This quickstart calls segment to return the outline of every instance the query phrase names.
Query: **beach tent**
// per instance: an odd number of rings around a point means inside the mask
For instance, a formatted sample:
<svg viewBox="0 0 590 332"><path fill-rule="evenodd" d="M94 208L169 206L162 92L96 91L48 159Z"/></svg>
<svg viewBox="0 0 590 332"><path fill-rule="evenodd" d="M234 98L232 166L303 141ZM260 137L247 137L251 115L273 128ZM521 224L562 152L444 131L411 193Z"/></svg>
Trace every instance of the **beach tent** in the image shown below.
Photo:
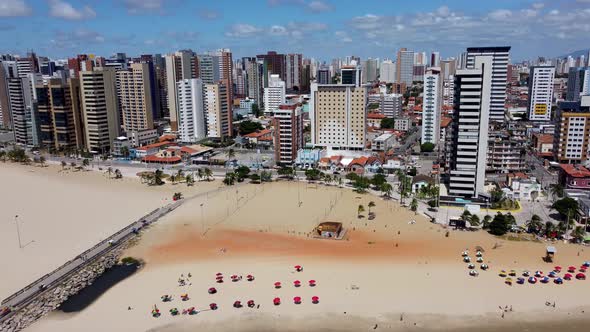
<svg viewBox="0 0 590 332"><path fill-rule="evenodd" d="M480 268L483 270L486 270L490 267L486 264L481 264Z"/></svg>
<svg viewBox="0 0 590 332"><path fill-rule="evenodd" d="M512 285L512 280L513 282L512 278L506 278L505 281L506 284L511 285Z"/></svg>
<svg viewBox="0 0 590 332"><path fill-rule="evenodd" d="M233 282L235 282L239 280L237 275L232 275L231 278Z"/></svg>
<svg viewBox="0 0 590 332"><path fill-rule="evenodd" d="M312 299L312 303L315 304L319 303L319 297L317 296L313 296Z"/></svg>
<svg viewBox="0 0 590 332"><path fill-rule="evenodd" d="M469 256L465 256L463 259L464 262L469 263L471 260Z"/></svg>
<svg viewBox="0 0 590 332"><path fill-rule="evenodd" d="M554 269L555 272L557 273L561 272L562 268L561 266L555 266Z"/></svg>
<svg viewBox="0 0 590 332"><path fill-rule="evenodd" d="M590 267L590 262L588 261L587 261L583 263L583 266L588 267L586 268Z"/></svg>
<svg viewBox="0 0 590 332"><path fill-rule="evenodd" d="M542 271L536 271L534 275L536 275L534 276L538 278L542 277L543 273Z"/></svg>
<svg viewBox="0 0 590 332"><path fill-rule="evenodd" d="M247 281L253 281L255 279L253 275L247 275Z"/></svg>
<svg viewBox="0 0 590 332"><path fill-rule="evenodd" d="M516 276L516 271L514 270L510 270L509 275L512 276Z"/></svg>
<svg viewBox="0 0 590 332"><path fill-rule="evenodd" d="M210 307L211 310L216 310L218 307L216 303L210 303L209 307Z"/></svg>
<svg viewBox="0 0 590 332"><path fill-rule="evenodd" d="M534 284L538 281L536 277L529 277L528 279L529 283L530 283Z"/></svg>
<svg viewBox="0 0 590 332"><path fill-rule="evenodd" d="M275 282L274 284L275 288L281 288L281 282Z"/></svg>
<svg viewBox="0 0 590 332"><path fill-rule="evenodd" d="M279 297L277 297L273 299L273 304L276 305L280 305L281 301Z"/></svg>
<svg viewBox="0 0 590 332"><path fill-rule="evenodd" d="M571 280L573 276L572 274L568 273L566 273L563 278L566 280Z"/></svg>
<svg viewBox="0 0 590 332"><path fill-rule="evenodd" d="M476 254L477 257L482 257L482 255L483 255L481 251L477 251Z"/></svg>
<svg viewBox="0 0 590 332"><path fill-rule="evenodd" d="M294 282L294 286L296 287L300 287L301 283L299 280L295 280Z"/></svg>
<svg viewBox="0 0 590 332"><path fill-rule="evenodd" d="M550 279L548 279L550 278L546 276L542 278L541 281L543 283L548 283Z"/></svg>
<svg viewBox="0 0 590 332"><path fill-rule="evenodd" d="M314 280L309 280L309 286L312 287L316 286L316 281Z"/></svg>
<svg viewBox="0 0 590 332"><path fill-rule="evenodd" d="M580 267L580 272L586 273L585 272L587 271L587 267L583 266Z"/></svg>
<svg viewBox="0 0 590 332"><path fill-rule="evenodd" d="M186 301L190 299L189 298L188 294L184 293L186 294L182 294L181 297L182 301Z"/></svg>
<svg viewBox="0 0 590 332"><path fill-rule="evenodd" d="M500 277L506 277L507 275L506 271L505 270L501 270L499 274Z"/></svg>
<svg viewBox="0 0 590 332"><path fill-rule="evenodd" d="M208 289L208 293L211 294L215 294L217 292L216 288L212 287Z"/></svg>
<svg viewBox="0 0 590 332"><path fill-rule="evenodd" d="M553 271L551 271L548 276L552 278L556 277L556 273Z"/></svg>
<svg viewBox="0 0 590 332"><path fill-rule="evenodd" d="M462 254L463 257L465 257L469 255L469 252L467 251L463 251Z"/></svg>
<svg viewBox="0 0 590 332"><path fill-rule="evenodd" d="M223 283L223 277L217 277L217 278L216 282L219 283Z"/></svg>
<svg viewBox="0 0 590 332"><path fill-rule="evenodd" d="M293 298L294 303L296 304L300 304L301 302L301 297L297 296Z"/></svg>
<svg viewBox="0 0 590 332"><path fill-rule="evenodd" d="M217 274L216 272L216 277L219 277L223 275L222 273L218 272Z"/></svg>

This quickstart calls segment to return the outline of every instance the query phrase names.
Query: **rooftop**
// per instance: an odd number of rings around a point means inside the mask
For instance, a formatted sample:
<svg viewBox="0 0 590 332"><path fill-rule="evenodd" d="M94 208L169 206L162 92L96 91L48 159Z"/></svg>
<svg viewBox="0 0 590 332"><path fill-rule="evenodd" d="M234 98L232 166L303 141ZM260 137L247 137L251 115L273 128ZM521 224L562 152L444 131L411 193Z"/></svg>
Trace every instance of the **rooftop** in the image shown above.
<svg viewBox="0 0 590 332"><path fill-rule="evenodd" d="M570 176L573 177L579 178L590 177L590 171L584 167L579 165L567 164L560 164L561 169Z"/></svg>

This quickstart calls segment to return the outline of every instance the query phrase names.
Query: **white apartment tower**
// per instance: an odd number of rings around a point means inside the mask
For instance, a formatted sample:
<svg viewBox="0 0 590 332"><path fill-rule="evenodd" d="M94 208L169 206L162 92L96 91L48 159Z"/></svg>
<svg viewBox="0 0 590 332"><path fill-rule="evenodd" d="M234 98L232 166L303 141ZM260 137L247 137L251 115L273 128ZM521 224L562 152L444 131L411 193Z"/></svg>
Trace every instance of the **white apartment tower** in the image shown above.
<svg viewBox="0 0 590 332"><path fill-rule="evenodd" d="M529 120L534 121L551 121L551 113L555 67L553 66L534 66L530 68L529 83Z"/></svg>
<svg viewBox="0 0 590 332"><path fill-rule="evenodd" d="M82 116L82 121L85 127L85 138L86 149L90 151L96 151L100 153L104 153L111 150L113 142L119 135L120 128L119 117L119 106L117 98L116 83L116 75L114 69L105 67L97 67L91 71L79 71Z"/></svg>
<svg viewBox="0 0 590 332"><path fill-rule="evenodd" d="M203 97L203 84L201 79L187 79L177 82L178 108L179 122L178 120L179 132L180 142L193 143L206 138L206 121L204 112Z"/></svg>
<svg viewBox="0 0 590 332"><path fill-rule="evenodd" d="M196 78L196 72L198 71L195 64L196 58L192 51L179 51L174 54L166 55L165 57L166 73L166 84L168 88L168 107L170 115L170 121L172 130L176 131L178 127L178 102L176 85L177 82L184 79Z"/></svg>
<svg viewBox="0 0 590 332"><path fill-rule="evenodd" d="M440 131L440 111L441 107L440 102L441 98L440 97L441 88L440 81L440 74L431 72L424 75L423 96L423 106L422 127L421 142L422 144L427 143L438 144L438 140Z"/></svg>
<svg viewBox="0 0 590 332"><path fill-rule="evenodd" d="M493 91L493 72L494 56L477 56L471 64L472 69L464 69L456 71L455 88L456 102L453 117L453 139L450 160L450 173L449 194L454 196L477 197L483 191L484 187L488 139L488 129Z"/></svg>
<svg viewBox="0 0 590 332"><path fill-rule="evenodd" d="M507 47L477 47L467 48L465 69L474 69L477 63L476 58L484 56L491 56L492 60L492 91L490 105L490 121L501 122L505 121L505 103L506 95L507 75L510 47L506 46Z"/></svg>
<svg viewBox="0 0 590 332"><path fill-rule="evenodd" d="M395 63L390 60L386 60L381 63L380 72L380 79L378 79L382 82L389 83L393 83L395 82L396 72L396 67Z"/></svg>
<svg viewBox="0 0 590 332"><path fill-rule="evenodd" d="M366 120L367 88L363 86L336 84L319 85L316 83L312 83L309 107L309 115L311 123L311 145L319 147L326 147L330 149L341 150L362 150L365 148L366 136Z"/></svg>
<svg viewBox="0 0 590 332"><path fill-rule="evenodd" d="M281 80L278 74L271 74L269 80L267 88L264 88L264 112L266 116L272 116L279 106L285 103L286 95L286 87L285 82Z"/></svg>

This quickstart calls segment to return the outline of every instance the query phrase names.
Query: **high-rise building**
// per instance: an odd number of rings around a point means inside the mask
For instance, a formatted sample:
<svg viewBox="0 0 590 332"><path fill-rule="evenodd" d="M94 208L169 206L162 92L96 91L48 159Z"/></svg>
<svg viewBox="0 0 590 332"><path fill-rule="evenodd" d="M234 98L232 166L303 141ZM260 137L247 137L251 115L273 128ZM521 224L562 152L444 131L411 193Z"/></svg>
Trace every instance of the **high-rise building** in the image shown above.
<svg viewBox="0 0 590 332"><path fill-rule="evenodd" d="M547 121L551 120L551 112L553 93L553 88L555 72L555 66L530 66L529 84L529 120L534 121Z"/></svg>
<svg viewBox="0 0 590 332"><path fill-rule="evenodd" d="M312 83L309 107L309 115L311 123L311 144L314 146L343 150L364 150L366 141L366 109L368 92L366 87L349 84L339 84L319 85L316 83Z"/></svg>
<svg viewBox="0 0 590 332"><path fill-rule="evenodd" d="M440 53L438 52L432 52L430 57L429 66L432 67L439 67L440 65Z"/></svg>
<svg viewBox="0 0 590 332"><path fill-rule="evenodd" d="M88 55L84 54L80 54L73 58L68 58L68 67L71 78L77 78L80 71L92 71L94 67L94 61Z"/></svg>
<svg viewBox="0 0 590 332"><path fill-rule="evenodd" d="M557 118L553 151L557 162L567 164L575 164L582 163L588 160L588 154L590 147L589 143L590 117L590 96L583 96L577 101L565 101L558 104L556 120Z"/></svg>
<svg viewBox="0 0 590 332"><path fill-rule="evenodd" d="M470 69L475 68L476 58L484 56L491 56L493 61L492 70L492 91L490 109L490 121L503 122L505 118L506 82L507 82L507 69L509 58L510 46L504 47L475 47L467 48L465 68Z"/></svg>
<svg viewBox="0 0 590 332"><path fill-rule="evenodd" d="M409 51L405 48L401 48L397 54L396 69L396 83L404 83L408 87L412 85L413 79L414 51Z"/></svg>
<svg viewBox="0 0 590 332"><path fill-rule="evenodd" d="M256 58L260 60L263 60L266 65L266 72L264 77L264 81L267 82L268 76L266 75L277 74L284 82L286 79L286 63L284 54L278 54L274 51L270 51L265 54L257 55Z"/></svg>
<svg viewBox="0 0 590 332"><path fill-rule="evenodd" d="M303 59L302 54L288 54L285 56L286 62L286 75L285 79L286 87L287 91L294 92L299 92L301 87L301 82L303 65L302 64Z"/></svg>
<svg viewBox="0 0 590 332"><path fill-rule="evenodd" d="M11 72L8 67L5 67L5 62L0 62L0 128L8 129L12 129L13 125L11 115L9 93L8 86L9 88L8 80L11 76Z"/></svg>
<svg viewBox="0 0 590 332"><path fill-rule="evenodd" d="M457 65L455 64L457 63L455 59L451 58L452 59L442 60L440 61L441 75L441 76L443 80L454 79L450 76L454 76L456 69Z"/></svg>
<svg viewBox="0 0 590 332"><path fill-rule="evenodd" d="M423 104L422 125L421 144L427 143L438 144L438 139L440 135L440 117L441 105L440 100L441 86L440 77L438 72L429 72L424 76L423 95Z"/></svg>
<svg viewBox="0 0 590 332"><path fill-rule="evenodd" d="M449 191L450 195L456 195L468 197L477 197L484 189L488 136L488 129L493 89L493 70L494 56L477 56L471 63L471 69L457 70L455 78L455 108L453 114L453 139L449 163L450 173Z"/></svg>
<svg viewBox="0 0 590 332"><path fill-rule="evenodd" d="M341 71L341 84L350 85L360 86L361 84L361 70L360 66L354 65L345 65L347 66L342 66Z"/></svg>
<svg viewBox="0 0 590 332"><path fill-rule="evenodd" d="M228 87L223 81L213 84L205 84L203 96L204 110L207 121L207 137L211 138L222 139L231 135L230 124L232 120L229 116L231 107L228 97L227 91Z"/></svg>
<svg viewBox="0 0 590 332"><path fill-rule="evenodd" d="M46 85L36 86L36 94L39 116L42 146L54 150L59 150L81 148L85 146L84 130L81 120L80 102L79 98L80 92L79 79L68 79L66 83L61 79L49 79Z"/></svg>
<svg viewBox="0 0 590 332"><path fill-rule="evenodd" d="M280 105L278 109L274 112L273 120L274 130L274 140L275 160L278 165L289 165L293 164L297 157L297 152L302 148L304 143L303 134L303 120L301 106L298 104L290 104L288 105Z"/></svg>
<svg viewBox="0 0 590 332"><path fill-rule="evenodd" d="M590 95L590 67L574 67L569 69L568 76L567 90L566 101L579 101L581 96Z"/></svg>
<svg viewBox="0 0 590 332"><path fill-rule="evenodd" d="M121 70L117 71L116 75L118 90L118 96L122 121L121 120L122 127L125 132L140 131L154 128L151 94L151 84L149 76L149 68L147 63L133 63L128 70Z"/></svg>
<svg viewBox="0 0 590 332"><path fill-rule="evenodd" d="M378 74L378 61L379 60L370 58L363 62L362 67L362 83L373 82L377 80Z"/></svg>
<svg viewBox="0 0 590 332"><path fill-rule="evenodd" d="M85 148L89 151L94 151L102 154L111 151L113 143L119 135L121 125L119 121L119 106L116 85L116 78L115 69L103 67L98 67L91 71L82 71L78 72L80 82L81 120L85 129Z"/></svg>
<svg viewBox="0 0 590 332"><path fill-rule="evenodd" d="M176 83L181 80L186 79L197 78L199 71L199 67L200 63L192 51L183 50L170 55L166 55L165 59L166 67L166 83L168 95L168 106L171 128L174 132L178 130L178 101Z"/></svg>
<svg viewBox="0 0 590 332"><path fill-rule="evenodd" d="M206 138L206 120L204 111L203 94L203 84L201 79L188 79L177 82L179 113L179 138L181 142L196 142L205 138Z"/></svg>
<svg viewBox="0 0 590 332"><path fill-rule="evenodd" d="M269 80L268 87L264 88L264 112L266 116L272 116L279 106L284 104L286 100L286 89L285 82L280 79L279 75L275 74L271 74Z"/></svg>
<svg viewBox="0 0 590 332"><path fill-rule="evenodd" d="M442 100L442 105L448 109L448 108L452 108L454 104L454 75L450 75L448 79L444 79L443 82L442 96L443 102ZM451 115L452 113L452 109L450 113Z"/></svg>
<svg viewBox="0 0 590 332"><path fill-rule="evenodd" d="M390 60L386 60L381 63L380 70L380 79L378 79L382 82L389 83L394 83L396 78L396 64Z"/></svg>
<svg viewBox="0 0 590 332"><path fill-rule="evenodd" d="M329 84L331 83L331 79L329 67L323 65L318 68L318 69L316 77L316 82L319 84Z"/></svg>
<svg viewBox="0 0 590 332"><path fill-rule="evenodd" d="M393 118L398 116L402 113L403 100L403 96L400 94L389 93L391 94L384 94L382 97L381 111L385 116L389 118Z"/></svg>
<svg viewBox="0 0 590 332"><path fill-rule="evenodd" d="M244 58L248 83L248 97L255 100L259 108L262 109L264 106L263 94L264 90L263 81L263 60L258 60L255 58Z"/></svg>

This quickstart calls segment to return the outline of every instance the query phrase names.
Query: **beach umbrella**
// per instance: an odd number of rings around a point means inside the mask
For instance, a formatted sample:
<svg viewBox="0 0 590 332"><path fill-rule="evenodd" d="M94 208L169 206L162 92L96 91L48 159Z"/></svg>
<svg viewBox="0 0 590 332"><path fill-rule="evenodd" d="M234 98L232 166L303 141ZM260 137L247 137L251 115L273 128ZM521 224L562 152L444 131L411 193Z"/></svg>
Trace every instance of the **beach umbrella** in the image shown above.
<svg viewBox="0 0 590 332"><path fill-rule="evenodd" d="M294 303L296 304L300 304L301 302L301 297L297 296L293 298Z"/></svg>
<svg viewBox="0 0 590 332"><path fill-rule="evenodd" d="M319 303L319 297L317 296L313 296L312 299L312 303L316 304Z"/></svg>
<svg viewBox="0 0 590 332"><path fill-rule="evenodd" d="M568 268L568 272L573 273L576 271L576 267L574 266L569 266Z"/></svg>
<svg viewBox="0 0 590 332"><path fill-rule="evenodd" d="M188 294L184 293L186 294L182 294L181 297L182 301L186 301L190 299L189 298Z"/></svg>
<svg viewBox="0 0 590 332"><path fill-rule="evenodd" d="M295 265L294 267L297 272L298 272L302 271L302 266L298 265Z"/></svg>
<svg viewBox="0 0 590 332"><path fill-rule="evenodd" d="M470 270L469 273L469 275L473 276L477 276L479 273L475 270Z"/></svg>
<svg viewBox="0 0 590 332"><path fill-rule="evenodd" d="M483 270L486 270L490 267L486 264L481 264L480 268Z"/></svg>
<svg viewBox="0 0 590 332"><path fill-rule="evenodd" d="M174 316L178 315L178 310L177 308L173 308L168 311L170 312L172 316Z"/></svg>
<svg viewBox="0 0 590 332"><path fill-rule="evenodd" d="M475 260L479 263L482 263L483 262L483 258L481 257L479 257Z"/></svg>
<svg viewBox="0 0 590 332"><path fill-rule="evenodd" d="M210 307L211 310L216 310L218 307L216 303L210 303L209 307Z"/></svg>
<svg viewBox="0 0 590 332"><path fill-rule="evenodd" d="M577 273L576 275L576 279L581 280L585 280L586 278L585 274L583 273Z"/></svg>
<svg viewBox="0 0 590 332"><path fill-rule="evenodd" d="M249 300L247 303L248 307L252 308L253 306L254 308L255 304L254 300Z"/></svg>
<svg viewBox="0 0 590 332"><path fill-rule="evenodd" d="M302 284L301 283L299 280L295 280L294 282L294 286L297 287L298 287Z"/></svg>
<svg viewBox="0 0 590 332"><path fill-rule="evenodd" d="M517 283L520 284L524 284L525 280L523 277L518 277L517 279Z"/></svg>
<svg viewBox="0 0 590 332"><path fill-rule="evenodd" d="M275 288L281 288L281 282L275 282L274 284Z"/></svg>
<svg viewBox="0 0 590 332"><path fill-rule="evenodd" d="M538 278L542 277L543 272L541 271L536 271L534 275L536 275L534 276Z"/></svg>
<svg viewBox="0 0 590 332"><path fill-rule="evenodd" d="M584 266L581 266L580 268L580 272L584 272L584 274L587 270L588 269Z"/></svg>
<svg viewBox="0 0 590 332"><path fill-rule="evenodd" d="M217 280L223 279L223 276L217 276L216 279Z"/></svg>
<svg viewBox="0 0 590 332"><path fill-rule="evenodd" d="M280 305L281 301L279 297L275 297L273 300L273 304L276 305Z"/></svg>
<svg viewBox="0 0 590 332"><path fill-rule="evenodd" d="M477 251L476 254L477 257L482 257L482 255L483 255L481 251Z"/></svg>
<svg viewBox="0 0 590 332"><path fill-rule="evenodd" d="M568 273L566 273L563 278L566 280L571 280L573 276L572 274Z"/></svg>
<svg viewBox="0 0 590 332"><path fill-rule="evenodd" d="M316 281L314 280L309 280L309 285L310 287L314 287L316 285Z"/></svg>
<svg viewBox="0 0 590 332"><path fill-rule="evenodd" d="M506 278L505 281L506 284L511 285L512 285L512 278Z"/></svg>
<svg viewBox="0 0 590 332"><path fill-rule="evenodd" d="M462 254L463 257L465 257L469 255L468 251L463 251Z"/></svg>
<svg viewBox="0 0 590 332"><path fill-rule="evenodd" d="M467 256L463 258L463 261L467 263L469 263L471 260L469 256Z"/></svg>
<svg viewBox="0 0 590 332"><path fill-rule="evenodd" d="M514 270L510 270L509 275L512 276L516 276L516 271Z"/></svg>
<svg viewBox="0 0 590 332"><path fill-rule="evenodd" d="M548 276L552 278L554 278L556 275L557 274L553 271L551 271Z"/></svg>
<svg viewBox="0 0 590 332"><path fill-rule="evenodd" d="M500 277L506 277L507 275L506 271L505 270L501 270L499 274Z"/></svg>
<svg viewBox="0 0 590 332"><path fill-rule="evenodd" d="M558 277L559 278L554 279L554 283L558 284L562 284L563 283L563 279Z"/></svg>
<svg viewBox="0 0 590 332"><path fill-rule="evenodd" d="M475 265L473 264L469 264L468 267L468 269L474 269L475 267Z"/></svg>
<svg viewBox="0 0 590 332"><path fill-rule="evenodd" d="M215 274L217 275L216 276L218 277L223 275L223 274L219 272Z"/></svg>
<svg viewBox="0 0 590 332"><path fill-rule="evenodd" d="M217 281L215 282L219 283L223 283L223 277L217 278Z"/></svg>
<svg viewBox="0 0 590 332"><path fill-rule="evenodd" d="M562 267L560 266L555 266L554 269L555 272L560 272L562 269Z"/></svg>
<svg viewBox="0 0 590 332"><path fill-rule="evenodd" d="M208 293L211 294L215 294L217 292L216 288L212 287L208 289Z"/></svg>
<svg viewBox="0 0 590 332"><path fill-rule="evenodd" d="M236 308L241 308L242 306L241 301L238 300L234 302L233 306Z"/></svg>
<svg viewBox="0 0 590 332"><path fill-rule="evenodd" d="M523 273L524 278L525 277L529 277L530 276L530 272L527 270L526 269Z"/></svg>
<svg viewBox="0 0 590 332"><path fill-rule="evenodd" d="M586 268L590 267L590 261L585 261L583 264L583 266L588 267Z"/></svg>
<svg viewBox="0 0 590 332"><path fill-rule="evenodd" d="M529 277L528 279L529 283L530 283L534 284L538 281L536 277Z"/></svg>
<svg viewBox="0 0 590 332"><path fill-rule="evenodd" d="M235 282L239 280L237 275L232 275L231 278L233 282Z"/></svg>
<svg viewBox="0 0 590 332"><path fill-rule="evenodd" d="M254 280L254 276L252 275L247 275L247 280L249 281L253 281Z"/></svg>
<svg viewBox="0 0 590 332"><path fill-rule="evenodd" d="M549 277L546 276L542 278L541 281L543 283L548 283L549 281Z"/></svg>

